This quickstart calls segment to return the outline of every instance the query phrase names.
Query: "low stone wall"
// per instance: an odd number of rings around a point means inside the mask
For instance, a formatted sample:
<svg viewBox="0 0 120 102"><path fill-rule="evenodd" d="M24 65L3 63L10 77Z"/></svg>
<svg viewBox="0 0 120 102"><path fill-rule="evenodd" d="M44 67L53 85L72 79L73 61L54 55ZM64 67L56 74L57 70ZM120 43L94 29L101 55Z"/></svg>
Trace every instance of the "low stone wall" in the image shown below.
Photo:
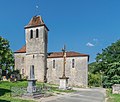
<svg viewBox="0 0 120 102"><path fill-rule="evenodd" d="M120 84L114 84L112 87L112 93L115 94L120 94Z"/></svg>

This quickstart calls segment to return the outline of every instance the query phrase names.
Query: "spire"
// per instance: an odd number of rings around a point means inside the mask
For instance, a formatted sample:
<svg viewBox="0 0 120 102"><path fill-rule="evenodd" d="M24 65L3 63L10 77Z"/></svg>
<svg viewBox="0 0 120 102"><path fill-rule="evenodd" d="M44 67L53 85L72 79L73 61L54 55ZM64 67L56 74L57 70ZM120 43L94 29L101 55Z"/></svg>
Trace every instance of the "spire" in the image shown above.
<svg viewBox="0 0 120 102"><path fill-rule="evenodd" d="M35 7L36 11L36 15L39 15L40 13L40 0L36 0L36 6Z"/></svg>
<svg viewBox="0 0 120 102"><path fill-rule="evenodd" d="M36 7L35 5L36 9L36 16L32 17L32 18L28 24L23 28L27 29L25 28L30 28L34 27L43 26L49 31L49 30L42 19L42 17L38 15L40 13L39 9L40 1L38 0L36 0Z"/></svg>
<svg viewBox="0 0 120 102"><path fill-rule="evenodd" d="M40 6L36 5L36 13L38 16L39 12L39 7Z"/></svg>

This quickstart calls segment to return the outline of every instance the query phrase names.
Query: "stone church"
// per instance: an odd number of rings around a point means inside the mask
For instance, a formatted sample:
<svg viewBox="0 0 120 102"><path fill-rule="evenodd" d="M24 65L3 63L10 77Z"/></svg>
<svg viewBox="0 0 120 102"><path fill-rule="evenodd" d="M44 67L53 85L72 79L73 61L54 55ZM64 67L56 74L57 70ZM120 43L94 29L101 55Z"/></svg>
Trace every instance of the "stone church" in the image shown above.
<svg viewBox="0 0 120 102"><path fill-rule="evenodd" d="M25 77L25 76L29 76L30 70L30 66L32 66L34 67L35 79L37 79L37 81L50 83L53 84L59 84L59 77L63 76L62 75L63 63L63 53L61 52L53 52L49 53L47 52L48 38L48 33L49 29L48 28L42 19L41 16L34 16L26 26L24 27L25 31L25 39L26 43L22 48L18 50L14 53L15 61L15 69L21 70L20 71L21 75ZM76 52L72 51L67 51L66 54L66 58L65 73L68 78L69 76L68 85L70 86L74 86L87 87L88 81L88 65L89 55Z"/></svg>

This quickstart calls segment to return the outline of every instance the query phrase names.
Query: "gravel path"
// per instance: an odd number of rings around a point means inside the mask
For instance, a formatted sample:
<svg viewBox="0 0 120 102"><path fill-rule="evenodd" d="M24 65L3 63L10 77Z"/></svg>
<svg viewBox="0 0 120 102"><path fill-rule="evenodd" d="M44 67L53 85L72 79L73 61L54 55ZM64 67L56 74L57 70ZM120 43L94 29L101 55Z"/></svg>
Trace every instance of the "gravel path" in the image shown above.
<svg viewBox="0 0 120 102"><path fill-rule="evenodd" d="M101 88L89 88L85 89L81 88L75 88L73 89L78 91L77 92L65 94L63 95L52 96L47 98L42 98L38 101L41 102L105 102L105 99L106 93L105 89Z"/></svg>

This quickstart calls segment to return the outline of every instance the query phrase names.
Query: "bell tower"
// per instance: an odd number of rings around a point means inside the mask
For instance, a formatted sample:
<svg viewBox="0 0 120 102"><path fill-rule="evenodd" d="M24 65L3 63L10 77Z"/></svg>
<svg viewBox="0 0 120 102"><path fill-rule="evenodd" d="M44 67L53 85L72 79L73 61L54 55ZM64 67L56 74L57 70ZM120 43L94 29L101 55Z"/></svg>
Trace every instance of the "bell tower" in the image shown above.
<svg viewBox="0 0 120 102"><path fill-rule="evenodd" d="M42 19L42 17L40 16L34 16L30 21L27 26L25 26L26 43L26 64L27 72L26 72L29 77L30 67L31 66L35 67L34 68L35 77L38 81L45 82L46 78L47 64L47 48L48 36L48 32L49 30Z"/></svg>

